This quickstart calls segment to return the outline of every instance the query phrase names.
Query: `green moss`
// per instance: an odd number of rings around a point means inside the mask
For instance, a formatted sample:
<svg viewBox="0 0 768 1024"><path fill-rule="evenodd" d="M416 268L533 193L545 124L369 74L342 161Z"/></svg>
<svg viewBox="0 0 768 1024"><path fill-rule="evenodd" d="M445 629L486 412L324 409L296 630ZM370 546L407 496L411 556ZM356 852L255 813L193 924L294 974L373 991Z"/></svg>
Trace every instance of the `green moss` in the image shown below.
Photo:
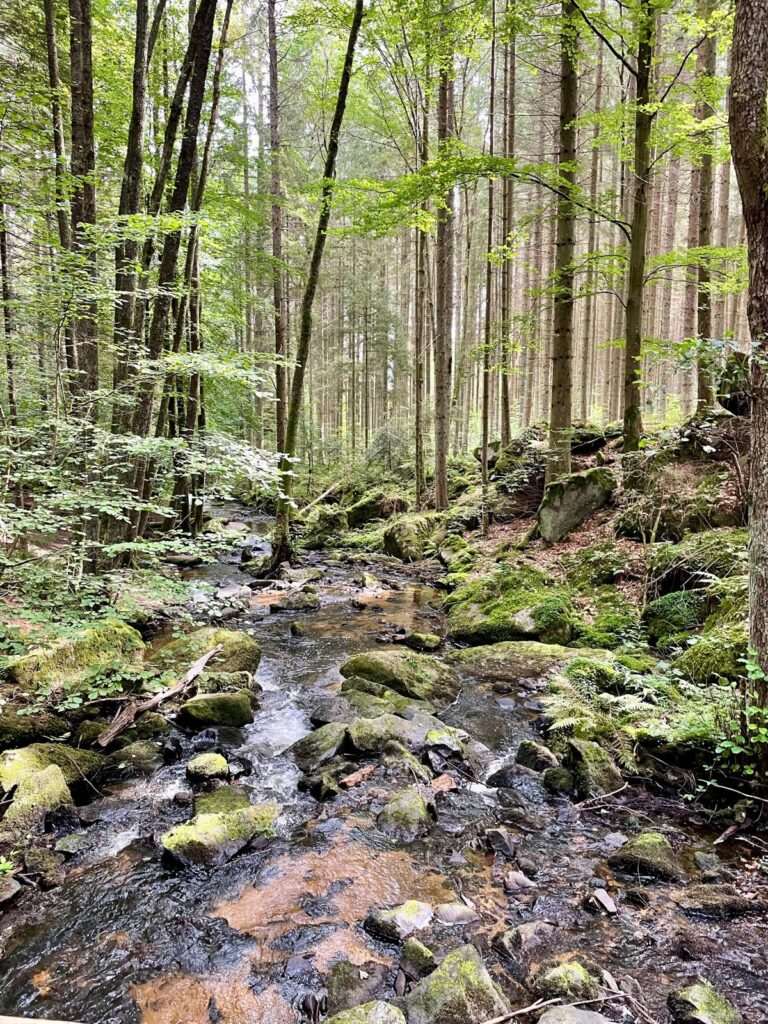
<svg viewBox="0 0 768 1024"><path fill-rule="evenodd" d="M433 919L433 911L430 905L424 902L416 900L410 900L399 906L392 909L377 909L371 912L366 919L364 927L370 933L388 942L401 942L414 932L427 928Z"/></svg>
<svg viewBox="0 0 768 1024"><path fill-rule="evenodd" d="M458 678L453 670L434 657L402 650L381 651L373 650L354 656L340 667L341 674L346 677L358 676L373 681L410 698L438 703L449 703L458 693Z"/></svg>
<svg viewBox="0 0 768 1024"><path fill-rule="evenodd" d="M413 632L406 635L404 639L406 646L418 652L426 652L433 651L440 647L442 640L437 634L429 633Z"/></svg>
<svg viewBox="0 0 768 1024"><path fill-rule="evenodd" d="M565 665L562 674L568 679L596 692L613 691L619 689L619 681L623 676L611 662L585 657L577 657Z"/></svg>
<svg viewBox="0 0 768 1024"><path fill-rule="evenodd" d="M325 1024L406 1024L404 1015L399 1009L383 1001L373 1001L342 1011L326 1019Z"/></svg>
<svg viewBox="0 0 768 1024"><path fill-rule="evenodd" d="M21 842L32 834L43 830L46 814L74 805L62 768L55 764L51 764L46 768L26 774L19 781L15 791L14 798L0 823L0 835L4 841Z"/></svg>
<svg viewBox="0 0 768 1024"><path fill-rule="evenodd" d="M197 815L189 821L177 826L162 836L161 843L164 851L173 858L183 863L197 863L211 866L223 863L258 835L274 835L274 824L280 808L274 803L258 804L223 813L208 813Z"/></svg>
<svg viewBox="0 0 768 1024"><path fill-rule="evenodd" d="M640 652L634 651L630 653L618 653L616 656L616 662L629 671L633 673L641 674L645 673L652 672L656 666L656 660L652 655Z"/></svg>
<svg viewBox="0 0 768 1024"><path fill-rule="evenodd" d="M21 708L11 703L0 707L0 750L24 745L38 740L55 739L63 736L70 731L70 724L62 717L44 712L32 714L20 714Z"/></svg>
<svg viewBox="0 0 768 1024"><path fill-rule="evenodd" d="M338 751L346 737L346 724L332 722L319 728L296 742L290 749L299 768L304 772L310 773L316 771L319 767L332 759Z"/></svg>
<svg viewBox="0 0 768 1024"><path fill-rule="evenodd" d="M195 797L194 806L195 815L210 814L224 814L250 806L250 801L248 793L245 789L234 786L222 785L210 791L199 794Z"/></svg>
<svg viewBox="0 0 768 1024"><path fill-rule="evenodd" d="M633 838L609 857L608 862L611 867L623 872L634 875L639 874L669 880L680 880L683 876L683 872L671 845L663 834L651 831L646 831Z"/></svg>
<svg viewBox="0 0 768 1024"><path fill-rule="evenodd" d="M567 589L557 586L547 574L526 563L519 563L514 565L503 565L487 577L470 581L459 588L447 599L448 611L448 633L452 639L473 644L491 643L508 640L537 639L545 643L563 644L569 641L572 633L573 617L571 600Z"/></svg>
<svg viewBox="0 0 768 1024"><path fill-rule="evenodd" d="M595 587L612 584L626 572L630 558L614 542L608 541L581 550L572 556L567 556L564 560L568 582L577 590L590 592Z"/></svg>
<svg viewBox="0 0 768 1024"><path fill-rule="evenodd" d="M92 779L99 773L104 761L103 756L95 752L71 748L62 744L48 743L37 743L26 747L8 750L0 756L0 786L6 793L29 775L42 771L52 765L58 766L63 773L66 783L70 785Z"/></svg>
<svg viewBox="0 0 768 1024"><path fill-rule="evenodd" d="M583 799L604 795L615 791L621 787L623 782L621 774L614 764L608 752L598 743L584 739L571 739L568 744L566 759L566 765L572 772L578 795Z"/></svg>
<svg viewBox="0 0 768 1024"><path fill-rule="evenodd" d="M211 671L231 673L242 672L255 673L259 665L261 654L260 645L245 632L206 627L184 635L161 648L152 655L151 662L164 670L172 670L180 676L197 660L216 646L221 646L222 650L209 661L208 666Z"/></svg>
<svg viewBox="0 0 768 1024"><path fill-rule="evenodd" d="M649 603L644 609L643 616L648 632L649 640L656 645L667 640L672 634L690 633L703 621L706 603L701 593L693 590L673 591Z"/></svg>
<svg viewBox="0 0 768 1024"><path fill-rule="evenodd" d="M29 690L45 687L63 688L79 681L87 671L97 666L109 664L120 658L132 663L139 662L143 653L144 645L140 635L136 630L122 622L109 622L94 626L57 640L45 647L35 648L26 654L7 659L4 672L12 682L23 689Z"/></svg>
<svg viewBox="0 0 768 1024"><path fill-rule="evenodd" d="M748 530L743 529L720 529L698 534L691 534L678 543L664 543L655 546L650 559L651 585L660 595L678 590L703 588L710 584L714 578L721 579L744 574L747 557Z"/></svg>
<svg viewBox="0 0 768 1024"><path fill-rule="evenodd" d="M668 1005L677 1024L742 1024L742 1015L718 993L707 979L699 979L696 983L684 989L669 993Z"/></svg>
<svg viewBox="0 0 768 1024"><path fill-rule="evenodd" d="M573 644L578 645L611 650L627 645L634 645L640 642L642 637L642 629L637 609L620 597L614 588L606 588L594 595L593 599L597 604L597 610L591 623L575 622Z"/></svg>
<svg viewBox="0 0 768 1024"><path fill-rule="evenodd" d="M104 765L104 772L107 780L120 780L131 777L150 774L160 768L163 763L161 743L150 740L136 740L107 755Z"/></svg>
<svg viewBox="0 0 768 1024"><path fill-rule="evenodd" d="M410 936L404 941L402 958L403 962L407 964L418 977L431 973L436 967L435 956L431 949L414 936Z"/></svg>
<svg viewBox="0 0 768 1024"><path fill-rule="evenodd" d="M401 517L393 521L388 525L383 534L385 552L406 562L417 561L424 557L427 540L435 524L435 516L420 514Z"/></svg>
<svg viewBox="0 0 768 1024"><path fill-rule="evenodd" d="M567 1003L583 1000L594 1000L600 995L600 985L596 978L592 977L584 966L577 961L573 960L545 970L535 979L533 990L537 997L545 1000L560 999Z"/></svg>
<svg viewBox="0 0 768 1024"><path fill-rule="evenodd" d="M434 972L418 983L404 1001L409 1024L465 1024L484 1021L509 1014L511 1007L507 1000L494 983L475 948L467 944L448 953Z"/></svg>
<svg viewBox="0 0 768 1024"><path fill-rule="evenodd" d="M233 693L220 693L199 695L185 702L179 710L179 720L188 727L223 726L241 727L253 722L253 712L252 695L246 690Z"/></svg>
<svg viewBox="0 0 768 1024"><path fill-rule="evenodd" d="M227 760L220 754L213 752L204 752L195 757L186 765L186 775L189 780L195 782L203 782L215 779L226 778L229 772L229 766Z"/></svg>
<svg viewBox="0 0 768 1024"><path fill-rule="evenodd" d="M674 667L692 682L701 685L721 679L736 680L744 676L746 669L744 664L748 653L748 639L745 627L741 625L733 625L713 629L693 638L689 646L674 662Z"/></svg>
<svg viewBox="0 0 768 1024"><path fill-rule="evenodd" d="M377 825L386 834L405 841L411 840L428 830L431 820L429 807L421 791L415 787L410 787L391 798L377 816Z"/></svg>

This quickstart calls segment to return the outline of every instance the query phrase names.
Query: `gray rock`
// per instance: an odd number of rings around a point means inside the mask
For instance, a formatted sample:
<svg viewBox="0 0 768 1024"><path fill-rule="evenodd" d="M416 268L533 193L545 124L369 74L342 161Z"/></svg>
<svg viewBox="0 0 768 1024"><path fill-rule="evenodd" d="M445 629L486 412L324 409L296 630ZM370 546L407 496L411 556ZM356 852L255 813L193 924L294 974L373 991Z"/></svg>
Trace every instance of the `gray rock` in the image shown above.
<svg viewBox="0 0 768 1024"><path fill-rule="evenodd" d="M610 1020L600 1013L571 1006L560 1006L548 1010L539 1020L539 1024L611 1024Z"/></svg>
<svg viewBox="0 0 768 1024"><path fill-rule="evenodd" d="M370 1002L386 978L387 970L383 964L369 963L362 968L346 960L335 963L325 981L328 997L328 1012L332 1014Z"/></svg>
<svg viewBox="0 0 768 1024"><path fill-rule="evenodd" d="M700 978L696 983L684 989L671 992L668 997L668 1006L677 1024L742 1024L743 1019L741 1014L717 992L710 982Z"/></svg>
<svg viewBox="0 0 768 1024"><path fill-rule="evenodd" d="M485 1021L511 1012L511 1007L503 993L496 987L479 954L473 946L465 945L447 954L435 971L417 984L410 994L403 1000L409 1024L481 1024Z"/></svg>
<svg viewBox="0 0 768 1024"><path fill-rule="evenodd" d="M516 763L537 772L542 772L549 768L558 766L558 759L546 746L530 739L524 739L520 744L516 756Z"/></svg>
<svg viewBox="0 0 768 1024"><path fill-rule="evenodd" d="M415 900L411 900L399 906L389 910L377 909L372 911L365 920L364 926L366 931L386 941L395 942L402 942L414 932L423 930L429 926L433 918L433 909L429 904Z"/></svg>
<svg viewBox="0 0 768 1024"><path fill-rule="evenodd" d="M290 749L300 770L306 773L313 773L335 756L345 739L346 735L346 726L342 723L333 722L319 728L296 742Z"/></svg>
<svg viewBox="0 0 768 1024"><path fill-rule="evenodd" d="M325 1020L324 1024L406 1024L405 1018L402 1011L388 1003L381 1001L373 1001L341 1012Z"/></svg>
<svg viewBox="0 0 768 1024"><path fill-rule="evenodd" d="M3 904L11 900L21 889L20 883L10 874L4 873L0 875L0 904Z"/></svg>
<svg viewBox="0 0 768 1024"><path fill-rule="evenodd" d="M545 543L553 543L561 539L584 522L594 512L608 503L617 484L612 471L602 467L596 467L558 479L547 486L538 513L540 535Z"/></svg>

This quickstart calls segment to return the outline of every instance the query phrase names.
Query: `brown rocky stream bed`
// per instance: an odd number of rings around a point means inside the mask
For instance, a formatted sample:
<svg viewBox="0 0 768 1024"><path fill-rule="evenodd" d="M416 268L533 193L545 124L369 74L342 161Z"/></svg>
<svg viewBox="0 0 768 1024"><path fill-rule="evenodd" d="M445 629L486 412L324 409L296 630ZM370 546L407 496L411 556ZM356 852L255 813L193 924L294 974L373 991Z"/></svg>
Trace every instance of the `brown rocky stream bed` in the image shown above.
<svg viewBox="0 0 768 1024"><path fill-rule="evenodd" d="M578 801L558 792L546 753L522 741L541 741L540 712L547 671L485 671L442 645L435 656L411 654L399 641L405 633L443 633L438 594L420 573L386 559L347 564L315 553L303 567L318 570L315 608L269 612L284 596L259 591L224 625L249 632L263 647L256 681L262 689L252 723L237 730L178 731L177 759L150 774L109 787L80 809L82 847L68 858L64 882L48 891L26 890L0 918L0 1013L102 1024L297 1024L339 1014L339 1024L470 1024L517 1019L556 1024L676 1020L715 1024L768 1021L765 886L754 847L737 842L712 845L722 828L699 809L633 782L611 795ZM236 784L252 804L277 804L274 837L260 839L213 867L176 865L161 856L159 837L188 818L193 797L185 766L196 755L216 750L238 769ZM710 1003L697 1010L667 998L701 979L712 983L735 1011ZM249 580L227 561L191 572L224 586ZM548 1004L518 1018L512 1014L537 1002ZM397 665L409 658L405 684ZM550 1009L580 1003L579 1010Z"/></svg>

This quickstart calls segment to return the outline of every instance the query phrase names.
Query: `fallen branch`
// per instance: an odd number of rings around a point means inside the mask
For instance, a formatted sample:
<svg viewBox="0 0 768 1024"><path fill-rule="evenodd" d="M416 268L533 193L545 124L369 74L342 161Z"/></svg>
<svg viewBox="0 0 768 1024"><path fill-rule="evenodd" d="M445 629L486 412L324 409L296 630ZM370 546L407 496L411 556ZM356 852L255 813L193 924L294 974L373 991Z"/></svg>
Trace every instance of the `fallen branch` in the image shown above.
<svg viewBox="0 0 768 1024"><path fill-rule="evenodd" d="M609 798L614 796L622 792L627 789L629 784L625 782L622 786L611 792L589 798L575 805L577 808L593 808Z"/></svg>
<svg viewBox="0 0 768 1024"><path fill-rule="evenodd" d="M155 708L170 699L184 692L191 683L201 675L210 659L222 650L222 646L218 645L205 654L192 665L182 679L169 688L144 701L135 703L122 709L109 727L100 734L97 740L99 746L106 747L118 736L132 725L138 715Z"/></svg>

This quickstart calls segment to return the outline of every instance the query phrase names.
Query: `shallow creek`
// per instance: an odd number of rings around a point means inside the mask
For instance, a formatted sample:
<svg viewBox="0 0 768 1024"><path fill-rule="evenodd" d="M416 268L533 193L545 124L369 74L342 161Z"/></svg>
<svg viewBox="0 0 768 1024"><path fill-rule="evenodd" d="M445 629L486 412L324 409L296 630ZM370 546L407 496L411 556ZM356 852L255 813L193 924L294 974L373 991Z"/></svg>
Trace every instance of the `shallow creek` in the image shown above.
<svg viewBox="0 0 768 1024"><path fill-rule="evenodd" d="M602 810L580 810L568 799L550 797L533 774L523 772L503 803L497 791L467 779L437 802L437 820L425 838L406 845L394 843L377 830L373 810L393 784L374 777L329 802L319 803L298 788L301 776L287 749L311 729L309 713L318 696L334 694L340 684L339 666L351 655L375 646L377 636L392 626L439 632L436 593L399 565L327 564L319 554L309 561L323 570L320 611L269 614L268 598L256 591L249 610L223 625L248 630L264 647L257 679L263 690L259 711L226 754L246 763L253 801L274 800L282 805L277 837L211 871L175 871L161 862L154 837L192 813L172 798L187 789L182 761L103 793L89 806L88 848L71 860L64 885L47 893L29 893L1 919L0 1012L97 1024L289 1024L307 1019L301 1005L306 994L320 992L328 969L339 959L388 968L377 998L393 998L398 950L368 936L361 926L369 910L417 898L435 905L462 898L473 904L479 919L467 924L435 924L423 937L438 954L467 941L474 943L516 1007L533 1001L522 983L539 962L576 955L587 965L609 970L616 979L635 978L651 1015L666 1022L665 993L700 974L708 978L741 1009L747 1024L768 1020L768 927L764 919L698 920L684 914L675 901L675 884L616 880L604 861L619 842L643 828L660 827L678 848L685 846L692 880L697 880L692 851L710 849L719 829L693 817L683 806L661 802L632 787ZM441 716L450 724L462 727L501 759L511 759L521 738L536 735L537 693L526 689L503 697L467 678L458 701ZM516 965L492 949L491 939L504 928L535 918L558 925L550 942ZM505 823L536 886L507 896L502 881L514 864L487 850L484 831ZM249 582L232 555L192 574L215 585ZM755 852L734 842L718 849L737 882L745 878ZM594 888L607 887L619 906L617 916L598 915L584 905ZM366 567L387 583L371 596L353 583ZM622 1020L619 1002L603 1012ZM301 635L291 635L293 622L301 623Z"/></svg>

